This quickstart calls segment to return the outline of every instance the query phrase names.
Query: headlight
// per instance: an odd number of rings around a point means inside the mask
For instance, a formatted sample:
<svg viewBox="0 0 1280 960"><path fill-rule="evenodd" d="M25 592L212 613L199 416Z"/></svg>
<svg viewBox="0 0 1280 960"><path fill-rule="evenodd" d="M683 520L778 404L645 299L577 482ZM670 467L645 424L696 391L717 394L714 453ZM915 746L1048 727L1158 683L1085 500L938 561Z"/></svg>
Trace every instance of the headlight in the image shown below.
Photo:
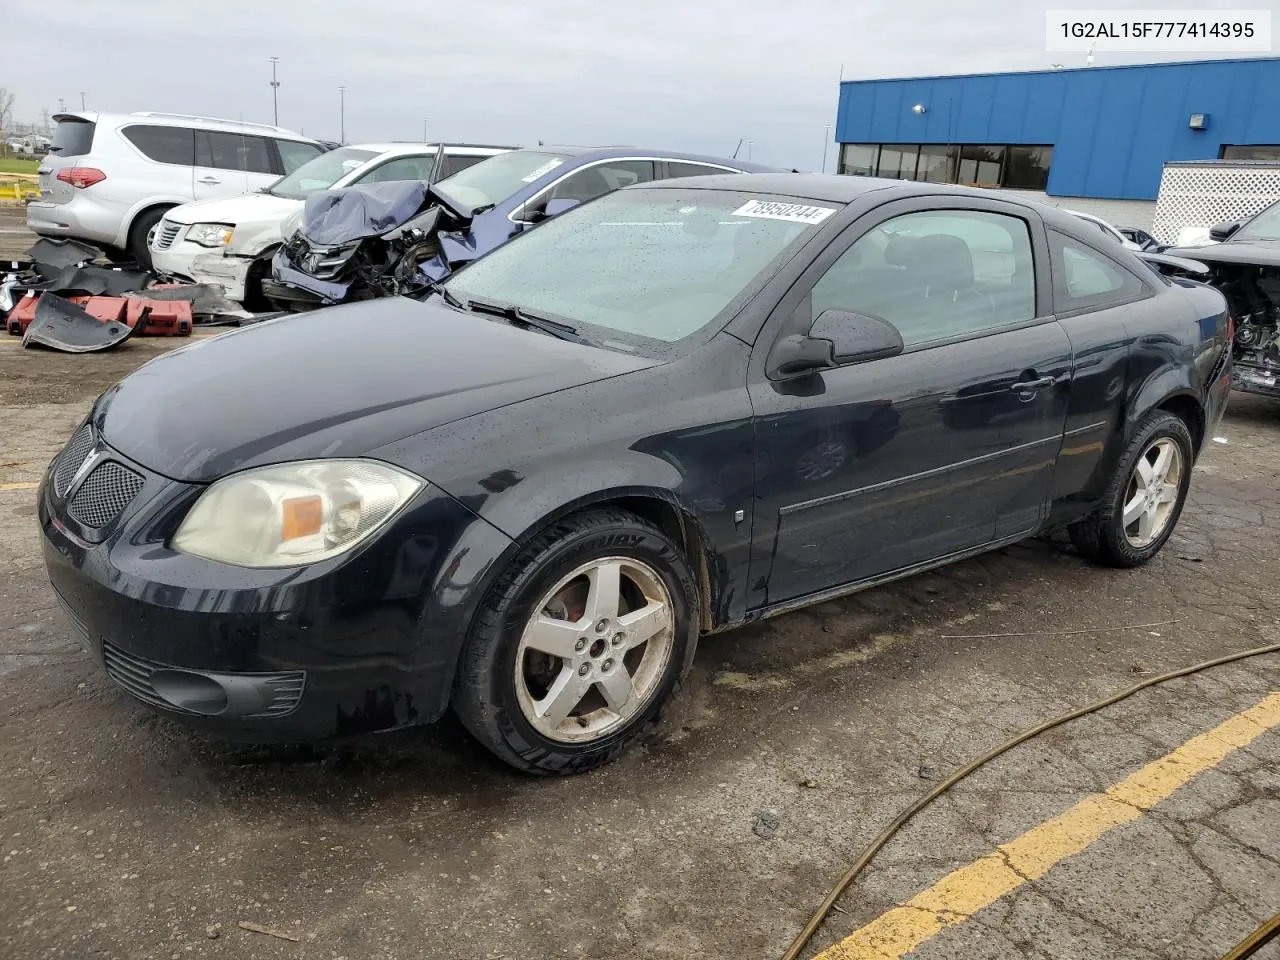
<svg viewBox="0 0 1280 960"><path fill-rule="evenodd" d="M369 537L426 485L420 478L384 463L364 460L315 460L251 469L215 482L201 495L171 541L174 550L220 562L249 567L285 567L309 564L341 554Z"/></svg>
<svg viewBox="0 0 1280 960"><path fill-rule="evenodd" d="M206 223L193 224L188 230L185 239L206 247L219 247L228 245L231 241L234 229L233 225Z"/></svg>

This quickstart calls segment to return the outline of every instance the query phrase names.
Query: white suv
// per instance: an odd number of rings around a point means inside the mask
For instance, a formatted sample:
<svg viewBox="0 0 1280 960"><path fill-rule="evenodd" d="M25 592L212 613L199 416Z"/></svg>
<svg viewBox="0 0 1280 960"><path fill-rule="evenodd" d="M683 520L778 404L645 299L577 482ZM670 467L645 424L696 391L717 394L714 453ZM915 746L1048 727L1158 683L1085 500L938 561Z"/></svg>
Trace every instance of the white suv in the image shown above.
<svg viewBox="0 0 1280 960"><path fill-rule="evenodd" d="M39 167L40 198L27 206L27 227L38 235L55 238L70 237L123 250L143 266L149 266L148 234L169 208L189 201L238 195L269 185L325 151L319 143L278 127L172 114L150 113L116 114L82 112L59 114L51 148Z"/></svg>
<svg viewBox="0 0 1280 960"><path fill-rule="evenodd" d="M284 239L284 224L292 217L299 216L310 193L356 185L408 180L439 181L479 161L512 148L463 144L375 143L339 147L314 159L258 192L228 199L200 201L168 210L150 238L150 256L156 271L184 280L219 285L227 298L244 304L250 309L269 309L261 296L260 281L269 274L271 256Z"/></svg>

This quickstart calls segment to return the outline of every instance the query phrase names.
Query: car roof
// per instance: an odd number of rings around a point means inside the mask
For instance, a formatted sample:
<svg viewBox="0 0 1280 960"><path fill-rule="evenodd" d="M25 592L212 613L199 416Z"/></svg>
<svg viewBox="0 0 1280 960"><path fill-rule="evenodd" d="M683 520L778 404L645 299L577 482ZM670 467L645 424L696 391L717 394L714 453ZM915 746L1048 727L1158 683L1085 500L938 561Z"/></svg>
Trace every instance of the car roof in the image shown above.
<svg viewBox="0 0 1280 960"><path fill-rule="evenodd" d="M340 148L350 148L373 151L379 154L420 154L428 152L434 152L439 149L440 144L409 141L390 141L382 142L343 144ZM446 153L455 152L505 152L520 148L509 146L446 142L444 146Z"/></svg>
<svg viewBox="0 0 1280 960"><path fill-rule="evenodd" d="M87 121L98 125L120 127L129 123L189 127L212 131L264 135L314 144L318 141L282 127L272 125L190 115L145 111L130 113L117 113L78 111L66 111L53 115L53 121L74 120Z"/></svg>
<svg viewBox="0 0 1280 960"><path fill-rule="evenodd" d="M628 145L590 146L550 144L524 148L533 152L555 153L578 158L601 159L636 157L650 157L658 159L683 160L721 165L730 165L737 169L756 172L774 172L777 168L735 159L664 149L654 149Z"/></svg>

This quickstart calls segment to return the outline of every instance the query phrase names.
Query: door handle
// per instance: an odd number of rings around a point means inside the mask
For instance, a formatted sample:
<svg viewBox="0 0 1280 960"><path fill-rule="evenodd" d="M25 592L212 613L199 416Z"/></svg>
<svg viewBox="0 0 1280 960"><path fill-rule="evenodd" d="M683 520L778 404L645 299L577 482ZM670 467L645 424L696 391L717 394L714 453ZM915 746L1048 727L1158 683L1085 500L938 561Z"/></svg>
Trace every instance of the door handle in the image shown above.
<svg viewBox="0 0 1280 960"><path fill-rule="evenodd" d="M1023 393L1033 393L1039 390L1052 386L1055 382L1055 378L1051 376L1046 376L1034 380L1024 381L1018 381L1012 384L1010 389L1016 392Z"/></svg>
<svg viewBox="0 0 1280 960"><path fill-rule="evenodd" d="M218 184L222 182L220 180L209 176L201 178L198 182L205 184Z"/></svg>

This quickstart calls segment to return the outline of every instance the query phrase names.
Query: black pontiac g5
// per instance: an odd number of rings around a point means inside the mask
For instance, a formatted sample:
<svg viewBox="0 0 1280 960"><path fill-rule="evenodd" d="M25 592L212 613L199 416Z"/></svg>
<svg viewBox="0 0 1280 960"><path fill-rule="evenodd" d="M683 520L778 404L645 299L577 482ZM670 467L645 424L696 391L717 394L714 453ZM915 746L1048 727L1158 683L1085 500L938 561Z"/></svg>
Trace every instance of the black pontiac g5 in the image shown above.
<svg viewBox="0 0 1280 960"><path fill-rule="evenodd" d="M105 393L50 467L38 495L49 579L84 640L119 686L161 712L237 736L297 740L431 722L451 707L474 734L508 763L539 774L583 771L615 756L650 728L690 667L698 636L1065 527L1086 556L1121 567L1145 563L1166 543L1186 499L1193 464L1223 413L1231 378L1231 321L1219 292L1191 281L1170 280L1068 214L987 192L851 177L767 174L684 179L620 190L550 221L456 274L423 302L392 298L266 322L157 358Z"/></svg>

